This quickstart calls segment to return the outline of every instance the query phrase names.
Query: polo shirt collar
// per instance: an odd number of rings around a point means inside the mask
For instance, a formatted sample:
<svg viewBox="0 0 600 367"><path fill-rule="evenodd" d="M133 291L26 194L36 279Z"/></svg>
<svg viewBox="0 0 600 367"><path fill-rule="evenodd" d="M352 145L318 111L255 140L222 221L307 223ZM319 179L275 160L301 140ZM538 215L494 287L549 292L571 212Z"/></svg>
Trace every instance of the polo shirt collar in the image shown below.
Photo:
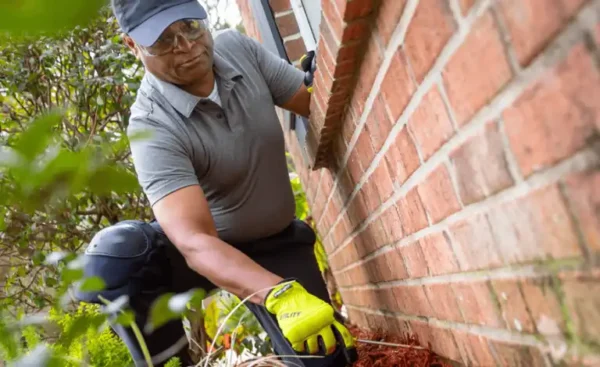
<svg viewBox="0 0 600 367"><path fill-rule="evenodd" d="M146 76L151 85L156 88L159 93L180 113L186 117L189 118L199 102L205 98L193 95L173 84L162 80L151 73L147 71ZM226 87L231 87L234 83L235 78L242 76L241 72L225 59L215 52L214 55L214 69L216 77L222 79Z"/></svg>

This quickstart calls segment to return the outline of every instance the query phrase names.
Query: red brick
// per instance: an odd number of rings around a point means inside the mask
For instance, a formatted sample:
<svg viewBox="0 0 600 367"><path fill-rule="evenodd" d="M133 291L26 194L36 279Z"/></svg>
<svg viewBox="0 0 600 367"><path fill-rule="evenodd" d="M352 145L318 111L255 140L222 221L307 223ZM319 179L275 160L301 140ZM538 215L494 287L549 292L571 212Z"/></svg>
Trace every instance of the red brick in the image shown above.
<svg viewBox="0 0 600 367"><path fill-rule="evenodd" d="M350 192L354 186L359 182L364 172L360 163L359 154L360 156L360 148L357 144L350 154L347 164L348 177L350 178L352 184L353 185L345 188Z"/></svg>
<svg viewBox="0 0 600 367"><path fill-rule="evenodd" d="M443 232L439 232L423 237L420 241L422 250L430 271L431 275L440 275L442 274L458 272L459 268L454 256L451 245Z"/></svg>
<svg viewBox="0 0 600 367"><path fill-rule="evenodd" d="M571 221L556 185L552 185L532 192L525 198L507 203L491 211L488 215L499 251L507 264L511 264L552 258L556 259L577 256L581 254L577 238Z"/></svg>
<svg viewBox="0 0 600 367"><path fill-rule="evenodd" d="M421 248L421 245L419 241L416 241L406 246L404 246L398 249L402 254L408 273L411 278L417 278L424 277L428 276L429 272L427 264Z"/></svg>
<svg viewBox="0 0 600 367"><path fill-rule="evenodd" d="M339 11L344 14L344 20L347 22L360 18L367 16L372 12L374 5L374 0L351 0L349 1L343 1L346 9L338 8Z"/></svg>
<svg viewBox="0 0 600 367"><path fill-rule="evenodd" d="M522 295L518 282L514 280L493 280L491 283L501 308L501 314L504 321L508 328L520 332L535 333L535 325L528 312L526 303Z"/></svg>
<svg viewBox="0 0 600 367"><path fill-rule="evenodd" d="M494 302L491 290L487 282L477 281L467 282L453 283L452 287L456 296L457 302L462 312L465 322L473 324L483 325L497 328L502 326L501 318Z"/></svg>
<svg viewBox="0 0 600 367"><path fill-rule="evenodd" d="M570 272L559 274L562 281L562 288L571 319L573 320L574 327L576 334L586 341L593 342L600 340L600 269L597 268L589 272Z"/></svg>
<svg viewBox="0 0 600 367"><path fill-rule="evenodd" d="M419 195L432 223L436 223L450 215L458 211L461 207L456 196L447 168L444 164L440 164L418 187Z"/></svg>
<svg viewBox="0 0 600 367"><path fill-rule="evenodd" d="M449 284L429 284L424 286L428 298L433 308L436 319L459 322L463 322L463 318L460 311L453 289Z"/></svg>
<svg viewBox="0 0 600 367"><path fill-rule="evenodd" d="M336 39L341 39L342 37L344 25L343 19L337 11L334 4L333 5L332 0L322 0L321 3L321 10L323 18L321 22L327 22Z"/></svg>
<svg viewBox="0 0 600 367"><path fill-rule="evenodd" d="M497 365L503 366L526 367L544 367L548 365L544 362L544 358L540 350L534 347L502 341L492 340L490 339L488 342L490 346L495 352L496 361Z"/></svg>
<svg viewBox="0 0 600 367"><path fill-rule="evenodd" d="M455 168L457 182L460 196L464 205L477 202L506 188L512 186L513 182L505 155L501 135L495 123L490 123L478 134L467 141L451 154L451 162Z"/></svg>
<svg viewBox="0 0 600 367"><path fill-rule="evenodd" d="M368 272L371 276L371 280L374 282L381 282L406 279L408 276L401 255L396 251L392 249L381 254L366 263L365 266Z"/></svg>
<svg viewBox="0 0 600 367"><path fill-rule="evenodd" d="M386 153L385 152L386 161L389 167L392 179L401 184L419 167L420 163L419 157L415 145L406 128L404 128L396 137L394 144L391 145Z"/></svg>
<svg viewBox="0 0 600 367"><path fill-rule="evenodd" d="M505 20L511 38L511 42L515 49L519 62L526 67L545 47L554 37L563 25L563 19L560 8L555 0L505 0L498 3L500 12Z"/></svg>
<svg viewBox="0 0 600 367"><path fill-rule="evenodd" d="M475 2L475 0L460 0L460 4L463 16L464 15L466 15Z"/></svg>
<svg viewBox="0 0 600 367"><path fill-rule="evenodd" d="M455 133L447 112L446 107L436 86L433 86L430 90L424 97L419 107L412 115L408 124L409 129L414 137L416 142L420 148L423 160L425 161L443 145Z"/></svg>
<svg viewBox="0 0 600 367"><path fill-rule="evenodd" d="M510 79L512 74L497 27L491 14L487 13L478 20L460 48L456 52L447 65L443 73L443 79L445 87L459 125L463 125L469 121L479 109L489 102Z"/></svg>
<svg viewBox="0 0 600 367"><path fill-rule="evenodd" d="M401 312L408 315L421 316L429 316L433 315L433 311L428 299L424 291L423 286L419 285L413 286L400 286L392 288Z"/></svg>
<svg viewBox="0 0 600 367"><path fill-rule="evenodd" d="M471 366L494 366L495 364L490 348L485 339L477 335L457 330L452 330L457 346L466 365Z"/></svg>
<svg viewBox="0 0 600 367"><path fill-rule="evenodd" d="M477 215L477 216L454 223L449 229L455 254L460 266L463 271L469 271L492 268L501 266L502 262L495 243L490 225L485 215Z"/></svg>
<svg viewBox="0 0 600 367"><path fill-rule="evenodd" d="M397 121L416 89L416 85L410 75L409 67L402 49L398 49L393 58L381 85L381 92L390 110L393 121Z"/></svg>
<svg viewBox="0 0 600 367"><path fill-rule="evenodd" d="M289 59L293 61L299 60L306 52L306 48L303 39L295 39L286 41L284 45Z"/></svg>
<svg viewBox="0 0 600 367"><path fill-rule="evenodd" d="M345 26L343 32L342 40L342 44L354 41L361 40L369 31L369 24L367 19L359 19L349 23L345 23Z"/></svg>
<svg viewBox="0 0 600 367"><path fill-rule="evenodd" d="M275 19L281 37L285 37L299 33L298 25L294 14L290 13L283 16L277 17Z"/></svg>
<svg viewBox="0 0 600 367"><path fill-rule="evenodd" d="M269 0L269 4L274 14L275 13L286 11L291 9L291 7L290 0Z"/></svg>
<svg viewBox="0 0 600 367"><path fill-rule="evenodd" d="M353 225L357 225L360 223L362 223L368 214L368 210L364 201L362 195L356 195L349 204L348 211L349 218Z"/></svg>
<svg viewBox="0 0 600 367"><path fill-rule="evenodd" d="M367 320L367 319L364 313L352 308L348 308L349 319L355 324L364 328L368 327L369 326Z"/></svg>
<svg viewBox="0 0 600 367"><path fill-rule="evenodd" d="M366 50L364 50L364 59L361 65L360 71L358 75L357 88L354 92L353 99L357 102L359 115L362 115L364 109L364 105L372 88L383 59L383 52L377 41L373 37L368 42Z"/></svg>
<svg viewBox="0 0 600 367"><path fill-rule="evenodd" d="M411 21L406 37L405 43L406 47L406 53L414 72L418 83L420 83L432 66L445 45L454 32L456 28L449 6L448 0L430 0L425 2L420 2Z"/></svg>
<svg viewBox="0 0 600 367"><path fill-rule="evenodd" d="M381 205L381 201L378 193L375 180L367 180L360 190L363 196L364 201L365 201L368 212L371 213L373 212Z"/></svg>
<svg viewBox="0 0 600 367"><path fill-rule="evenodd" d="M389 311L393 312L398 310L398 306L396 298L394 294L390 288L383 288L375 290L376 297L379 299L380 308Z"/></svg>
<svg viewBox="0 0 600 367"><path fill-rule="evenodd" d="M402 225L403 233L407 236L420 230L427 227L428 223L424 207L418 194L416 188L411 189L405 197L399 200L396 204Z"/></svg>
<svg viewBox="0 0 600 367"><path fill-rule="evenodd" d="M575 15L588 0L559 0L560 5L562 8L565 19L567 19Z"/></svg>
<svg viewBox="0 0 600 367"><path fill-rule="evenodd" d="M569 198L570 207L575 215L581 232L589 248L594 251L600 251L600 172L595 171L574 174L566 179L566 191Z"/></svg>
<svg viewBox="0 0 600 367"><path fill-rule="evenodd" d="M600 76L585 46L579 43L572 50L566 60L540 78L539 82L531 86L513 105L504 112L507 134L523 175L527 176L534 172L554 164L571 155L586 145L586 142L597 134L596 129L600 129L600 97Z"/></svg>
<svg viewBox="0 0 600 367"><path fill-rule="evenodd" d="M373 173L369 178L369 180L375 183L380 198L382 202L384 202L389 199L392 194L394 190L393 182L385 161L381 160L379 164Z"/></svg>
<svg viewBox="0 0 600 367"><path fill-rule="evenodd" d="M392 205L381 214L381 220L383 228L387 231L388 242L392 243L398 241L403 238L402 226L399 214L397 209L395 205Z"/></svg>
<svg viewBox="0 0 600 367"><path fill-rule="evenodd" d="M365 128L371 139L373 147L376 152L380 151L392 128L392 122L388 116L385 103L382 98L379 96L375 98L373 105L366 122Z"/></svg>
<svg viewBox="0 0 600 367"><path fill-rule="evenodd" d="M457 361L461 361L461 355L453 335L452 330L440 328L430 325L431 331L431 347L432 351L440 355L442 355L452 360Z"/></svg>
<svg viewBox="0 0 600 367"><path fill-rule="evenodd" d="M527 278L521 280L520 285L531 316L536 326L537 332L543 335L561 335L566 328L560 304L555 292L556 284L556 280L550 277L541 277L539 278Z"/></svg>
<svg viewBox="0 0 600 367"><path fill-rule="evenodd" d="M370 165L376 153L372 145L372 142L369 136L369 132L364 129L360 133L358 139L356 143L356 149L359 156L360 162L365 171Z"/></svg>
<svg viewBox="0 0 600 367"><path fill-rule="evenodd" d="M356 266L352 268L348 270L348 271L350 275L351 284L348 284L353 286L358 285L363 285L369 283L369 278L366 269L360 266Z"/></svg>
<svg viewBox="0 0 600 367"><path fill-rule="evenodd" d="M384 44L387 45L394 31L398 25L406 4L406 0L382 0L379 9L378 17L376 23L378 32Z"/></svg>

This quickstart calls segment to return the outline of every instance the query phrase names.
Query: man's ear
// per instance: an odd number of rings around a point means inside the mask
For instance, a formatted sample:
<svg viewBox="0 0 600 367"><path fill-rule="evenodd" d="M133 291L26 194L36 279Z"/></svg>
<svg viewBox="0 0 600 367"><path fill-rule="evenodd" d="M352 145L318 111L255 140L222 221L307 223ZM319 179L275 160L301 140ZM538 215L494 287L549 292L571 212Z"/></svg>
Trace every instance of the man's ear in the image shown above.
<svg viewBox="0 0 600 367"><path fill-rule="evenodd" d="M122 37L123 41L129 48L136 57L138 59L140 59L140 52L135 43L131 37L125 34L123 34Z"/></svg>

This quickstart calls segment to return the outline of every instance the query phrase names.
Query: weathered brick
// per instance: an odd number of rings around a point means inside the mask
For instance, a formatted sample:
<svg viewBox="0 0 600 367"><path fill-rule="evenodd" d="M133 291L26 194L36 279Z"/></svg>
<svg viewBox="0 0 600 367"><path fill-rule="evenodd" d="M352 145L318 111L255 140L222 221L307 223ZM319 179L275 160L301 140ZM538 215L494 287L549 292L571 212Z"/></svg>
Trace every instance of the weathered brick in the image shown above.
<svg viewBox="0 0 600 367"><path fill-rule="evenodd" d="M460 206L447 169L444 164L440 164L422 183L418 185L418 191L420 197L432 223L436 223L450 215L460 210Z"/></svg>
<svg viewBox="0 0 600 367"><path fill-rule="evenodd" d="M326 21L331 29L336 39L341 39L343 34L344 26L344 22L342 18L338 12L332 0L322 0L321 3L321 10L323 18L322 22Z"/></svg>
<svg viewBox="0 0 600 367"><path fill-rule="evenodd" d="M600 76L585 45L579 44L574 46L569 55L564 61L541 77L539 81L533 85L509 108L503 113L506 123L506 129L510 144L522 171L525 176L556 163L581 149L588 141L598 135L597 131L600 127L600 104L596 102L600 99Z"/></svg>
<svg viewBox="0 0 600 367"><path fill-rule="evenodd" d="M575 331L582 339L589 341L596 341L600 340L600 269L594 269L593 271L587 272L566 272L559 275L562 282L562 288L571 319L573 320Z"/></svg>
<svg viewBox="0 0 600 367"><path fill-rule="evenodd" d="M279 12L290 10L291 8L290 0L269 0L269 3L272 10L275 14Z"/></svg>
<svg viewBox="0 0 600 367"><path fill-rule="evenodd" d="M306 45L304 45L304 41L300 38L296 38L296 39L285 41L284 46L289 59L293 61L299 60L306 52Z"/></svg>
<svg viewBox="0 0 600 367"><path fill-rule="evenodd" d="M564 18L567 19L575 15L581 8L585 3L589 1L590 0L559 0L560 6L562 7L563 13Z"/></svg>
<svg viewBox="0 0 600 367"><path fill-rule="evenodd" d="M485 215L477 215L477 216L457 222L450 226L449 230L452 240L455 255L459 263L460 267L463 271L470 271L498 267L502 265L502 260L498 252L489 223Z"/></svg>
<svg viewBox="0 0 600 367"><path fill-rule="evenodd" d="M497 328L502 326L502 321L496 306L494 300L491 290L487 282L483 281L471 281L467 282L460 282L451 284L454 292L465 322L475 324L483 325Z"/></svg>
<svg viewBox="0 0 600 367"><path fill-rule="evenodd" d="M475 2L475 0L460 0L460 4L463 16L464 15L466 15Z"/></svg>
<svg viewBox="0 0 600 367"><path fill-rule="evenodd" d="M384 45L387 45L400 20L406 4L406 0L382 0L379 10L377 21L376 21L378 33L382 39Z"/></svg>
<svg viewBox="0 0 600 367"><path fill-rule="evenodd" d="M367 207L368 212L371 213L377 209L381 205L381 201L377 190L377 186L375 181L371 180L367 180L360 190L362 194Z"/></svg>
<svg viewBox="0 0 600 367"><path fill-rule="evenodd" d="M374 5L374 0L351 0L349 1L343 1L344 7L338 7L338 9L343 16L344 20L347 22L360 18L367 16L373 11Z"/></svg>
<svg viewBox="0 0 600 367"><path fill-rule="evenodd" d="M353 186L343 187L350 193L354 187L360 180L364 172L360 160L359 155L365 152L361 152L360 149L368 149L368 146L360 148L357 144L350 154L347 164L348 177Z"/></svg>
<svg viewBox="0 0 600 367"><path fill-rule="evenodd" d="M504 321L508 328L520 332L524 331L530 333L535 333L535 325L528 312L526 303L521 292L518 281L512 280L492 280L491 283L501 308L501 314Z"/></svg>
<svg viewBox="0 0 600 367"><path fill-rule="evenodd" d="M392 249L381 254L366 263L365 266L368 272L371 276L371 280L374 282L381 282L406 279L408 275L401 256L398 252Z"/></svg>
<svg viewBox="0 0 600 367"><path fill-rule="evenodd" d="M375 292L376 296L380 303L382 309L393 312L398 310L398 306L396 298L394 294L390 288L384 288L380 289L376 289Z"/></svg>
<svg viewBox="0 0 600 367"><path fill-rule="evenodd" d="M397 250L403 255L404 263L407 269L408 273L411 278L418 278L428 276L429 272L427 264L421 246L420 241L416 241Z"/></svg>
<svg viewBox="0 0 600 367"><path fill-rule="evenodd" d="M403 51L400 47L394 55L381 86L381 93L390 110L391 116L393 121L397 121L416 89L415 83L410 75L409 66Z"/></svg>
<svg viewBox="0 0 600 367"><path fill-rule="evenodd" d="M398 241L403 238L403 234L401 220L396 206L392 205L381 214L381 221L384 228L387 232L389 242L392 243Z"/></svg>
<svg viewBox="0 0 600 367"><path fill-rule="evenodd" d="M450 103L453 108L458 124L463 125L468 122L475 113L492 99L497 93L511 78L512 74L497 27L491 14L487 13L478 20L460 48L456 51L443 72L443 79Z"/></svg>
<svg viewBox="0 0 600 367"><path fill-rule="evenodd" d="M543 335L561 335L565 328L565 324L560 304L555 292L556 284L556 280L550 277L538 277L534 278L525 278L520 281L520 285L531 316L536 326L537 332Z"/></svg>
<svg viewBox="0 0 600 367"><path fill-rule="evenodd" d="M291 13L275 18L275 20L281 37L285 37L299 33L298 25L295 17L293 13Z"/></svg>
<svg viewBox="0 0 600 367"><path fill-rule="evenodd" d="M587 172L575 174L567 178L566 183L566 191L569 199L570 207L577 219L577 223L589 248L594 251L600 251L600 172L596 171Z"/></svg>
<svg viewBox="0 0 600 367"><path fill-rule="evenodd" d="M504 0L497 3L500 11L507 25L510 37L519 61L524 66L528 65L545 47L554 37L563 25L563 17L557 0Z"/></svg>
<svg viewBox="0 0 600 367"><path fill-rule="evenodd" d="M364 313L352 308L348 308L349 319L355 324L361 327L365 328L369 326L368 323L367 319Z"/></svg>
<svg viewBox="0 0 600 367"><path fill-rule="evenodd" d="M420 163L419 157L414 143L408 132L407 128L404 128L396 137L394 144L391 145L386 153L385 152L386 161L389 167L392 179L401 184L419 167Z"/></svg>
<svg viewBox="0 0 600 367"><path fill-rule="evenodd" d="M394 190L393 182L385 161L386 160L380 160L379 164L369 179L376 183L376 188L379 194L382 203L389 199L392 194Z"/></svg>
<svg viewBox="0 0 600 367"><path fill-rule="evenodd" d="M365 34L368 34L369 24L367 19L361 18L363 19L358 19L353 21L349 23L345 23L342 39L342 44L350 42L359 40L363 38Z"/></svg>
<svg viewBox="0 0 600 367"><path fill-rule="evenodd" d="M433 311L422 285L406 286L403 285L392 288L394 294L401 312L408 315L425 316L429 316L433 315Z"/></svg>
<svg viewBox="0 0 600 367"><path fill-rule="evenodd" d="M386 110L386 104L381 96L377 96L374 101L373 105L366 122L365 128L371 139L375 152L380 151L392 128L392 123Z"/></svg>
<svg viewBox="0 0 600 367"><path fill-rule="evenodd" d="M431 275L438 275L457 272L459 271L459 267L455 259L451 245L446 235L442 232L438 232L424 237L420 239L421 247Z"/></svg>
<svg viewBox="0 0 600 367"><path fill-rule="evenodd" d="M467 205L478 201L499 191L511 186L513 182L505 155L501 135L495 123L490 123L478 134L464 143L451 154L451 162L455 169L459 193L463 203Z"/></svg>
<svg viewBox="0 0 600 367"><path fill-rule="evenodd" d="M434 85L424 97L416 111L414 112L409 121L408 126L420 149L421 154L424 161L428 160L441 146L453 136L454 130L445 105L442 99L438 88Z"/></svg>
<svg viewBox="0 0 600 367"><path fill-rule="evenodd" d="M462 362L461 355L453 335L452 330L440 328L432 325L430 325L431 345L431 350L436 353L450 359L458 362Z"/></svg>
<svg viewBox="0 0 600 367"><path fill-rule="evenodd" d="M366 218L368 214L368 210L364 201L362 195L355 195L355 196L350 203L347 210L351 223L355 226L363 222L365 218Z"/></svg>
<svg viewBox="0 0 600 367"><path fill-rule="evenodd" d="M455 30L456 26L447 0L430 0L426 2L420 2L416 10L406 35L405 46L406 44L406 53L415 74L416 80L420 83L433 65L439 54Z"/></svg>
<svg viewBox="0 0 600 367"><path fill-rule="evenodd" d="M362 246L361 253L360 251L361 256L365 256L384 246L387 242L387 237L384 228L379 220L375 220L370 223L359 235L361 239Z"/></svg>
<svg viewBox="0 0 600 367"><path fill-rule="evenodd" d="M534 191L527 197L507 203L490 211L488 215L499 252L507 264L511 264L551 258L556 259L577 256L581 253L576 235L571 221L556 185L552 185Z"/></svg>
<svg viewBox="0 0 600 367"><path fill-rule="evenodd" d="M490 348L485 339L477 335L457 330L452 330L457 346L466 365L471 366L494 366L495 364Z"/></svg>
<svg viewBox="0 0 600 367"><path fill-rule="evenodd" d="M526 367L546 367L547 365L541 352L539 349L531 346L502 341L492 340L487 340L494 353L497 365L503 366Z"/></svg>
<svg viewBox="0 0 600 367"><path fill-rule="evenodd" d="M364 128L360 133L360 134L356 143L356 148L360 161L362 167L365 171L369 167L376 153L372 145L372 142L367 131Z"/></svg>
<svg viewBox="0 0 600 367"><path fill-rule="evenodd" d="M463 319L456 297L452 288L449 284L428 284L424 286L427 296L433 309L435 317L441 320L445 320L459 322L463 322Z"/></svg>
<svg viewBox="0 0 600 367"><path fill-rule="evenodd" d="M399 200L396 205L402 226L403 233L407 236L424 228L427 227L428 223L424 207L419 196L416 188L414 188L408 192L407 195Z"/></svg>

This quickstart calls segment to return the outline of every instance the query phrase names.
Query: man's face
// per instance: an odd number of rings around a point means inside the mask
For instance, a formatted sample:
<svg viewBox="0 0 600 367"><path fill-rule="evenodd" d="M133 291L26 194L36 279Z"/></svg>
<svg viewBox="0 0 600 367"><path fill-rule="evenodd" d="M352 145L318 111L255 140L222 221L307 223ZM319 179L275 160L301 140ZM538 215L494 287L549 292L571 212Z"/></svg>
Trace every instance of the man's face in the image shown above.
<svg viewBox="0 0 600 367"><path fill-rule="evenodd" d="M136 44L130 37L126 36L125 41L135 54L144 64L147 70L161 79L174 84L184 86L201 80L212 71L213 63L213 39L205 23L197 20L181 20L170 25L153 45L145 48Z"/></svg>

